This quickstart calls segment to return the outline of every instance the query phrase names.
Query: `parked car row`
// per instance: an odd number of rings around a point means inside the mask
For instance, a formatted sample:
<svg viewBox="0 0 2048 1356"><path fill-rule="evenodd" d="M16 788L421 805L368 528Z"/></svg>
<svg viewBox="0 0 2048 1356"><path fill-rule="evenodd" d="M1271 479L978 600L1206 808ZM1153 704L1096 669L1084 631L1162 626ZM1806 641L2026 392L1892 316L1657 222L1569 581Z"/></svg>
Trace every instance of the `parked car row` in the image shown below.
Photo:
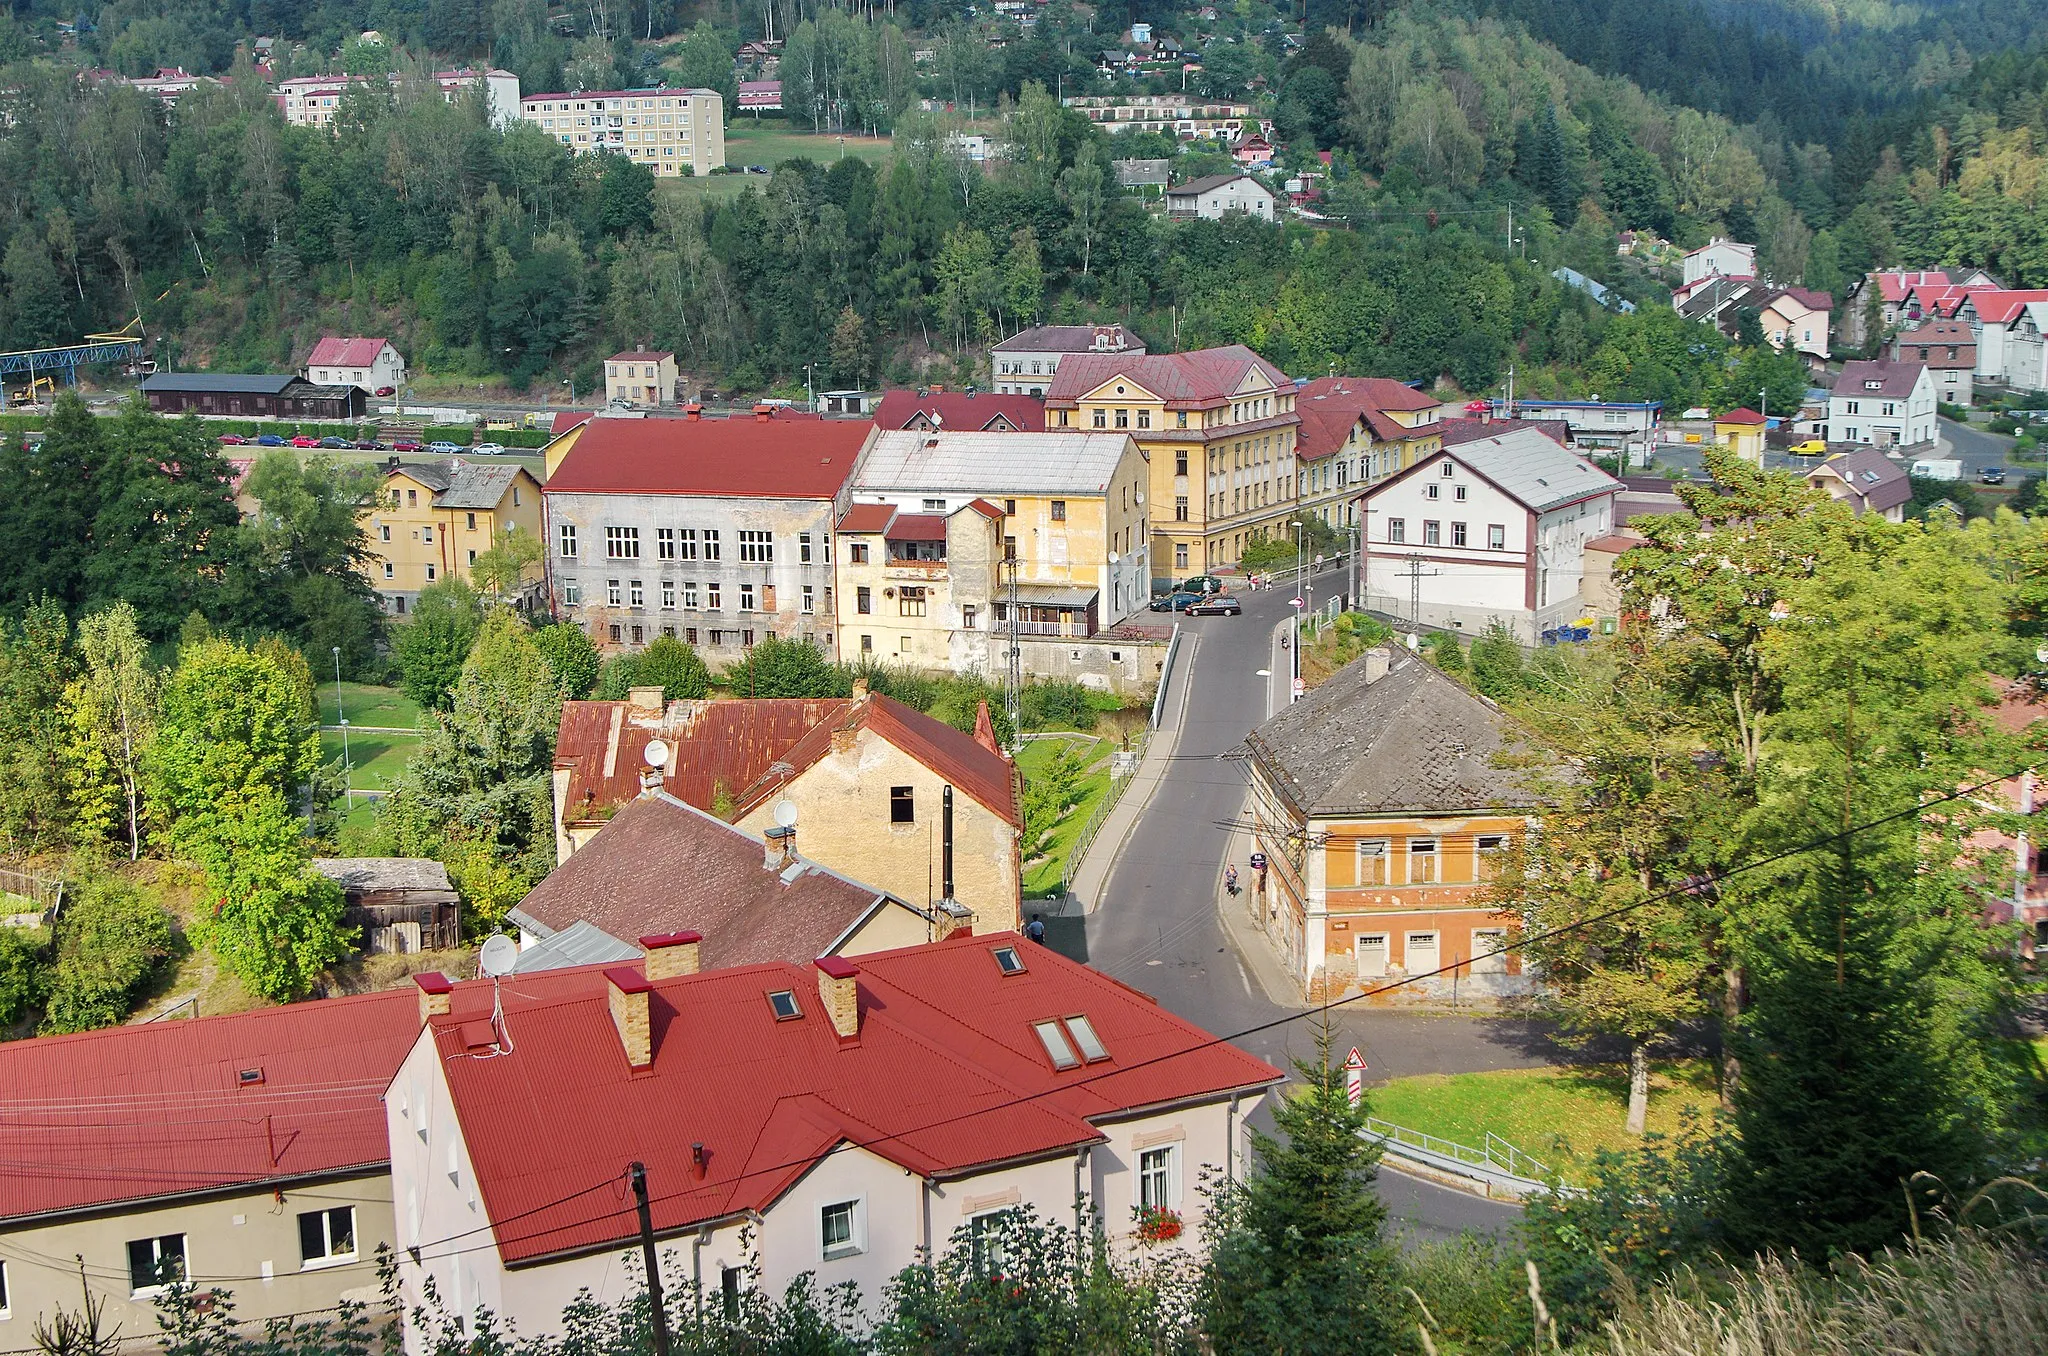
<svg viewBox="0 0 2048 1356"><path fill-rule="evenodd" d="M337 436L314 438L308 435L300 435L288 439L279 434L264 434L252 437L231 433L218 436L217 441L224 446L292 447L303 449L357 450L363 451L428 452L440 455L458 455L466 452L473 455L506 455L511 449L494 441L467 448L450 441L438 440L424 445L415 440L400 440L387 444L373 439L351 440Z"/></svg>

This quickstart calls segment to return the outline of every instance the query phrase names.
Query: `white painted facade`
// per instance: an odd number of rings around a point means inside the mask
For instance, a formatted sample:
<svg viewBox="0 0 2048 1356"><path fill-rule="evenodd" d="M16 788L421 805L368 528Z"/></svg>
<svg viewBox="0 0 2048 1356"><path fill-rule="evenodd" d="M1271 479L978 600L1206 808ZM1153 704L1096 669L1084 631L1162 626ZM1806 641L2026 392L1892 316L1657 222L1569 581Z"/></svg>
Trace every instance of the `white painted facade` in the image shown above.
<svg viewBox="0 0 2048 1356"><path fill-rule="evenodd" d="M1544 630L1575 619L1584 608L1580 594L1585 543L1613 532L1614 482L1605 478L1599 491L1539 513L1456 460L1453 448L1367 490L1361 499L1364 520L1363 589L1367 608L1425 625L1477 634L1498 621L1525 644L1536 644Z"/></svg>
<svg viewBox="0 0 2048 1356"><path fill-rule="evenodd" d="M1829 397L1828 440L1886 447L1934 443L1936 436L1936 397L1934 384L1924 366L1919 366L1917 378L1909 396L1903 399L1885 393L1881 390L1849 389L1847 373Z"/></svg>
<svg viewBox="0 0 2048 1356"><path fill-rule="evenodd" d="M2013 390L2030 392L2048 390L2048 337L2048 302L2028 302L2006 329L2004 338L2007 354L2004 379Z"/></svg>
<svg viewBox="0 0 2048 1356"><path fill-rule="evenodd" d="M1270 221L1275 218L1276 195L1262 183L1248 176L1242 176L1193 194L1170 188L1164 198L1170 215L1215 220L1237 212Z"/></svg>
<svg viewBox="0 0 2048 1356"><path fill-rule="evenodd" d="M1709 277L1750 278L1756 277L1755 246L1716 236L1707 245L1688 253L1683 260L1682 283L1688 285Z"/></svg>
<svg viewBox="0 0 2048 1356"><path fill-rule="evenodd" d="M1242 1170L1245 1123L1263 1096L1252 1094L1160 1109L1100 1126L1108 1141L1074 1152L942 1181L929 1181L862 1147L842 1143L768 1208L657 1239L664 1284L671 1295L695 1289L707 1305L717 1305L729 1269L776 1296L801 1273L813 1272L819 1289L854 1281L868 1317L879 1316L887 1282L926 1249L941 1250L977 1217L1027 1205L1044 1221L1085 1228L1098 1223L1119 1250L1133 1251L1141 1156L1165 1153L1168 1206L1185 1221L1181 1239L1150 1249L1190 1249L1199 1238L1207 1201L1197 1189L1206 1169L1219 1176ZM620 1245L574 1257L507 1267L499 1252L434 1043L429 1037L416 1043L387 1091L405 1348L417 1356L429 1345L411 1319L430 1277L444 1310L472 1332L479 1307L524 1334L559 1333L562 1310L582 1293L608 1306L641 1290L642 1263L626 1212ZM854 1248L823 1252L821 1211L850 1201L855 1204ZM650 1179L651 1194L675 1187Z"/></svg>
<svg viewBox="0 0 2048 1356"><path fill-rule="evenodd" d="M397 388L405 381L406 371L404 359L387 340L368 366L321 366L308 368L307 379L318 384L333 385L353 385L373 394L383 388Z"/></svg>

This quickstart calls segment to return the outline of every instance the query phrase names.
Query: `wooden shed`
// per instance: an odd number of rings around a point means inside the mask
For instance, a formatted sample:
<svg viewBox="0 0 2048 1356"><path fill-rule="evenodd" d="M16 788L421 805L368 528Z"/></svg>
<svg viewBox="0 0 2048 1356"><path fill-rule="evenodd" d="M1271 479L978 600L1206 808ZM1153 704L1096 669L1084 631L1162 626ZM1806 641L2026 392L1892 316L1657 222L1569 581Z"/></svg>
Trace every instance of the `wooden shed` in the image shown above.
<svg viewBox="0 0 2048 1356"><path fill-rule="evenodd" d="M459 900L442 863L429 859L395 858L314 859L313 869L342 885L346 903L345 923L362 928L365 953L405 953L452 948L460 943Z"/></svg>

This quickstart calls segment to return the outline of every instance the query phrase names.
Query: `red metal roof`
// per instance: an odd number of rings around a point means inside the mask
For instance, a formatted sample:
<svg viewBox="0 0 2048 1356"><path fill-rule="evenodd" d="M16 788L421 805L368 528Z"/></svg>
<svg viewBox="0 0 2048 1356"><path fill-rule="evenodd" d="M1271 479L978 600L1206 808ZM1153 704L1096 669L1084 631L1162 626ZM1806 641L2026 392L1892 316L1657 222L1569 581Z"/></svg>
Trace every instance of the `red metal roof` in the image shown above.
<svg viewBox="0 0 2048 1356"><path fill-rule="evenodd" d="M307 366L369 367L389 341L376 337L345 337L326 336L316 342L307 360Z"/></svg>
<svg viewBox="0 0 2048 1356"><path fill-rule="evenodd" d="M873 427L859 422L744 418L724 420L650 419L603 419L591 421L546 484L545 493L633 493L829 500L840 491Z"/></svg>
<svg viewBox="0 0 2048 1356"><path fill-rule="evenodd" d="M895 506L889 504L857 503L852 505L839 521L837 529L841 534L869 534L885 531L897 512Z"/></svg>
<svg viewBox="0 0 2048 1356"><path fill-rule="evenodd" d="M555 412L552 419L551 433L558 436L593 417L591 412L575 411Z"/></svg>
<svg viewBox="0 0 2048 1356"><path fill-rule="evenodd" d="M390 1158L382 1092L419 1032L417 997L410 984L402 990L314 1001L194 1020L174 1020L0 1044L0 1165L0 1219L10 1220L180 1194L379 1169ZM243 1070L257 1070L257 1079L242 1083Z"/></svg>
<svg viewBox="0 0 2048 1356"><path fill-rule="evenodd" d="M2019 290L2015 289L1997 290L1986 289L1969 292L1965 299L1981 320L1992 323L2010 323L2029 301L2048 301L2048 289Z"/></svg>
<svg viewBox="0 0 2048 1356"><path fill-rule="evenodd" d="M653 983L649 997L653 1063L631 1071L607 1007L605 979L596 969L554 971L504 984L505 1021L514 1048L487 1060L469 1059L464 1027L489 1011L491 988L477 981L459 986L451 1014L430 1024L489 1218L519 1223L494 1232L507 1264L607 1247L632 1237L637 1226L631 1196L602 1190L636 1160L646 1163L655 1230L668 1234L746 1210L764 1211L836 1146L854 1144L920 1175L944 1179L1003 1161L1064 1153L1104 1138L1091 1119L1271 1085L1281 1071L1204 1033L1132 989L1008 933L865 955L854 962L861 1024L857 1039L841 1041L820 1001L816 968L786 963L716 970ZM1032 1020L1085 1013L1109 1053L1106 1061L1055 1071L1030 1028ZM785 988L795 994L802 1016L777 1022L765 995ZM1027 961L1024 972L1005 976L991 953L996 945L1016 946Z"/></svg>
<svg viewBox="0 0 2048 1356"><path fill-rule="evenodd" d="M951 392L935 392L922 395L912 390L886 391L874 412L873 421L878 428L893 430L934 425L952 431L1004 431L1045 432L1044 403L1030 395Z"/></svg>
<svg viewBox="0 0 2048 1356"><path fill-rule="evenodd" d="M1282 371L1241 344L1182 353L1153 355L1083 353L1065 356L1049 384L1045 403L1048 408L1075 408L1080 398L1120 375L1162 399L1169 409L1210 408L1228 404L1250 371L1256 369L1277 386L1287 388L1292 382Z"/></svg>

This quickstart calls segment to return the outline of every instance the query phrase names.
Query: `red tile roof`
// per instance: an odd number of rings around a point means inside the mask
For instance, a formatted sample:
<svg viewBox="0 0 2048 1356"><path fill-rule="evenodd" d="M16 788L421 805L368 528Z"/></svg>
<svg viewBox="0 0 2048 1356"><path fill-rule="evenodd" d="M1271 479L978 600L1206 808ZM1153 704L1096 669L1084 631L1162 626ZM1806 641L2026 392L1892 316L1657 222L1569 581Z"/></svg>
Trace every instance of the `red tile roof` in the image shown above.
<svg viewBox="0 0 2048 1356"><path fill-rule="evenodd" d="M873 422L879 429L898 430L913 427L930 427L936 415L937 427L957 431L1009 431L1042 432L1046 426L1043 401L1030 395L951 392L918 393L912 390L887 390L874 411Z"/></svg>
<svg viewBox="0 0 2048 1356"><path fill-rule="evenodd" d="M1764 415L1745 407L1740 407L1715 417L1716 424L1765 425L1769 422Z"/></svg>
<svg viewBox="0 0 2048 1356"><path fill-rule="evenodd" d="M545 493L635 493L829 500L843 487L873 427L854 421L742 420L593 419L549 479Z"/></svg>
<svg viewBox="0 0 2048 1356"><path fill-rule="evenodd" d="M1291 386L1291 380L1276 367L1241 344L1182 353L1151 355L1081 353L1063 357L1048 387L1045 403L1048 408L1076 408L1079 398L1121 375L1162 399L1169 409L1200 409L1228 405L1248 373L1255 369L1280 388Z"/></svg>
<svg viewBox="0 0 2048 1356"><path fill-rule="evenodd" d="M1438 407L1442 401L1407 384L1390 378L1335 376L1315 379L1305 384L1298 393L1298 406L1306 401L1334 397L1340 400L1355 396L1364 402L1362 407L1387 411L1416 412Z"/></svg>
<svg viewBox="0 0 2048 1356"><path fill-rule="evenodd" d="M824 953L880 903L885 892L809 863L792 877L768 868L762 841L668 794L634 799L520 901L511 916L525 930L546 938L584 920L620 941L686 929L703 933L703 963L706 968L808 959Z"/></svg>
<svg viewBox="0 0 2048 1356"><path fill-rule="evenodd" d="M1832 311L1834 303L1832 295L1828 293L1800 287L1783 287L1775 290L1765 304L1768 305L1780 298L1790 298L1810 310L1821 311Z"/></svg>
<svg viewBox="0 0 2048 1356"><path fill-rule="evenodd" d="M1416 433L1388 416L1387 411L1411 412L1435 408L1441 402L1398 381L1384 378L1324 377L1307 383L1297 392L1296 411L1301 420L1297 444L1300 459L1316 461L1341 449L1358 419L1363 417L1376 437L1394 441Z"/></svg>
<svg viewBox="0 0 2048 1356"><path fill-rule="evenodd" d="M1915 286L1923 283L1944 284L1949 282L1949 275L1943 270L1893 270L1875 273L1875 278L1883 300L1895 304L1903 301L1907 292Z"/></svg>
<svg viewBox="0 0 2048 1356"><path fill-rule="evenodd" d="M2029 301L2048 301L2048 289L1984 289L1970 292L1965 299L1981 320L1991 323L2010 323Z"/></svg>
<svg viewBox="0 0 2048 1356"><path fill-rule="evenodd" d="M1006 933L864 955L854 963L861 1012L858 1039L841 1040L822 1008L814 966L778 964L716 970L654 982L649 997L652 1068L630 1070L607 1006L605 979L594 969L556 971L504 986L505 1020L514 1048L489 1060L467 1059L469 1027L489 1012L491 989L475 982L458 986L451 1013L430 1024L480 1192L492 1220L520 1219L518 1228L495 1233L507 1264L610 1247L635 1236L632 1198L604 1190L635 1159L647 1165L655 1231L667 1234L746 1211L765 1211L831 1151L851 1143L924 1177L945 1179L1001 1162L1062 1154L1105 1137L1092 1121L1143 1108L1215 1099L1276 1083L1281 1071L1210 1036L1113 979ZM1106 1061L1055 1071L1030 1028L1031 1021L1085 1013L1110 1055ZM777 1022L765 995L780 989L795 994L802 1016ZM1028 968L1005 976L990 953L996 944L1019 947Z"/></svg>
<svg viewBox="0 0 2048 1356"><path fill-rule="evenodd" d="M897 511L894 505L875 503L854 503L838 522L839 533L867 534L882 532L889 526Z"/></svg>
<svg viewBox="0 0 2048 1356"><path fill-rule="evenodd" d="M307 366L369 367L388 342L386 339L375 337L344 337L326 336L316 342L307 360Z"/></svg>
<svg viewBox="0 0 2048 1356"><path fill-rule="evenodd" d="M418 1033L418 1000L410 985L403 990L314 1001L229 1015L153 1023L0 1044L0 1116L7 1146L0 1153L0 1219L12 1220L186 1193L377 1170L390 1159L382 1092ZM242 1070L260 1070L260 1082L240 1083Z"/></svg>

